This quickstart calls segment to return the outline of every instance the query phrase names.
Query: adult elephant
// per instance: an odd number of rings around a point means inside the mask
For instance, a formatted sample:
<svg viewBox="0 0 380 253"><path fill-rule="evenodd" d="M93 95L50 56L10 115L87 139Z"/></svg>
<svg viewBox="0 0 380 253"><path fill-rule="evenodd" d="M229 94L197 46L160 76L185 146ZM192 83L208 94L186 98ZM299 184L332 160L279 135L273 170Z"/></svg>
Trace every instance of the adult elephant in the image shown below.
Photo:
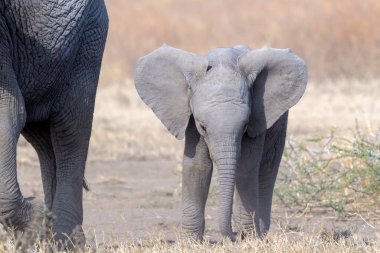
<svg viewBox="0 0 380 253"><path fill-rule="evenodd" d="M235 239L231 224L233 196L236 186L237 198L237 222L242 231L255 230L259 236L265 235L269 228L273 189L284 146L289 108L296 104L304 93L307 81L307 70L305 62L288 49L263 48L255 51L243 46L231 48L221 48L210 51L205 57L170 47L165 45L139 60L136 71L135 83L138 92L142 99L152 110L173 135L180 139L186 136L183 166L183 218L182 225L185 230L200 240L203 236L205 223L204 216L205 204L207 197L214 163L218 171L219 195L219 225L222 235Z"/></svg>
<svg viewBox="0 0 380 253"><path fill-rule="evenodd" d="M0 4L0 221L4 226L24 230L41 209L40 205L21 194L16 174L16 146L21 132L37 152L40 161L46 207L54 213L53 230L59 238L64 238L65 234L70 235L74 229L81 226L83 218L82 197L82 186L84 178L84 171L91 131L95 97L102 57L108 29L108 17L103 0L41 0L37 1L23 0L2 0Z"/></svg>

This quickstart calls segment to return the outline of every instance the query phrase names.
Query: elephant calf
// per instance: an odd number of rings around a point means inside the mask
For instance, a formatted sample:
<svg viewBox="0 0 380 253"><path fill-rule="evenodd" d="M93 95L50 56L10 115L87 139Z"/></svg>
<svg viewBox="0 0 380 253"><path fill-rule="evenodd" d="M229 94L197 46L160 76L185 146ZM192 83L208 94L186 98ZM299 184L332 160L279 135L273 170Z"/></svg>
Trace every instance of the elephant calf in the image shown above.
<svg viewBox="0 0 380 253"><path fill-rule="evenodd" d="M182 225L183 229L197 239L202 239L205 227L204 212L214 163L218 171L219 197L219 227L223 236L235 239L231 224L233 199L234 191L236 187L237 221L242 232L255 231L260 238L267 233L270 225L271 204L274 186L285 142L289 108L297 103L305 91L307 80L307 69L305 63L289 49L264 48L257 50L252 50L245 46L237 46L233 48L221 48L213 50L203 57L164 45L160 48L141 58L137 65L135 80L136 89L143 100L176 138L183 139L186 135L183 165L183 196Z"/></svg>

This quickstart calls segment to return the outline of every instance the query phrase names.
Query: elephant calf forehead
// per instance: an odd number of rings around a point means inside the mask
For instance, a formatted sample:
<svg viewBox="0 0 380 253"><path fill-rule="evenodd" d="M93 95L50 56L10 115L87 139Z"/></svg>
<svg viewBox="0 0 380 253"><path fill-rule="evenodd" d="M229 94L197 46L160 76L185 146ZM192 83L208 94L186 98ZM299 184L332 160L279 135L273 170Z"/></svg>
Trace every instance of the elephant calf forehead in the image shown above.
<svg viewBox="0 0 380 253"><path fill-rule="evenodd" d="M225 83L215 84L214 93L213 92L214 95L224 97L222 96L237 98L245 98L248 94L248 90L246 86L245 86L243 82L238 82L240 83L235 82L237 83Z"/></svg>
<svg viewBox="0 0 380 253"><path fill-rule="evenodd" d="M234 82L212 82L208 83L205 83L194 92L193 96L193 100L197 101L200 103L218 103L229 102L234 101L235 102L247 104L250 98L250 94L247 85L243 82L238 83Z"/></svg>

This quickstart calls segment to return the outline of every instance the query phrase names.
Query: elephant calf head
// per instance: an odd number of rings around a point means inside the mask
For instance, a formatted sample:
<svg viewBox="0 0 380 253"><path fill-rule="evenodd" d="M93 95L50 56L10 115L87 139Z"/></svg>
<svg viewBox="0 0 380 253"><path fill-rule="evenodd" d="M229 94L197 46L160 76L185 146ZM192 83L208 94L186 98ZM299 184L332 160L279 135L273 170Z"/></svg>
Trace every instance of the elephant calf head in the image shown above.
<svg viewBox="0 0 380 253"><path fill-rule="evenodd" d="M267 130L285 113L298 102L305 90L307 79L307 71L305 63L289 49L275 49L266 47L258 50L252 50L244 46L237 46L233 48L220 48L211 51L204 57L165 45L142 58L138 61L135 77L135 85L140 96L173 135L179 139L183 139L191 115L193 115L198 132L204 139L209 149L210 155L218 170L220 195L220 228L223 235L232 236L231 222L232 202L236 176L236 170L240 155L242 136L246 133L250 138L254 138Z"/></svg>

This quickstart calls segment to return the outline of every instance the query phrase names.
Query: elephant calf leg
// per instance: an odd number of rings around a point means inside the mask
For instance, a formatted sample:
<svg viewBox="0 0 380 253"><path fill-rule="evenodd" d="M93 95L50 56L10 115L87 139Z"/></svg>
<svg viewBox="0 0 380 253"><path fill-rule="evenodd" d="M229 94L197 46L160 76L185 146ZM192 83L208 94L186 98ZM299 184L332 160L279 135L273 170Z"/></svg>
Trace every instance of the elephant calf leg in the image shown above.
<svg viewBox="0 0 380 253"><path fill-rule="evenodd" d="M212 162L209 156L207 145L197 131L193 119L191 119L186 132L186 137L185 150L183 164L182 195L182 227L185 232L196 240L202 240L205 227L205 221L204 217L205 205L207 199L212 173Z"/></svg>
<svg viewBox="0 0 380 253"><path fill-rule="evenodd" d="M261 135L253 139L244 134L241 149L241 159L237 170L236 191L236 211L235 220L239 229L242 238L251 233L260 233L258 226L258 220L257 213L259 209L259 183L258 174L262 153L265 135Z"/></svg>
<svg viewBox="0 0 380 253"><path fill-rule="evenodd" d="M288 115L287 111L271 128L267 130L265 141L263 156L260 167L259 176L259 211L258 213L259 225L261 233L260 235L261 237L265 236L268 231L270 227L271 211L273 192L277 175L281 160L285 144Z"/></svg>

